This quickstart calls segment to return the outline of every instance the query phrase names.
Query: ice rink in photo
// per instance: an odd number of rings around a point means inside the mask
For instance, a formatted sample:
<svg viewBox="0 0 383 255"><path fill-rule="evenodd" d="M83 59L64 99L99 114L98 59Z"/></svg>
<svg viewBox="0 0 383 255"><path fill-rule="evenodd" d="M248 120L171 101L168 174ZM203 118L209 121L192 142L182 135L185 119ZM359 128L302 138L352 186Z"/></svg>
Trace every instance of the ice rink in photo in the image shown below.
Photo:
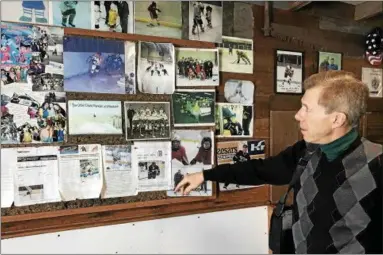
<svg viewBox="0 0 383 255"><path fill-rule="evenodd" d="M211 1L213 2L205 1L189 1L189 40L193 40L222 43L222 28L223 10L221 1ZM208 21L206 17L206 11L209 6L212 10L211 15L211 27L209 27ZM202 18L196 20L197 24L193 29L194 21L196 16Z"/></svg>
<svg viewBox="0 0 383 255"><path fill-rule="evenodd" d="M222 43L218 44L219 48L220 56L220 71L226 72L241 73L253 73L253 41L250 39L239 38L223 36L222 39Z"/></svg>
<svg viewBox="0 0 383 255"><path fill-rule="evenodd" d="M277 59L276 72L276 92L279 93L298 93L298 94L302 93L303 87L303 76L302 67L303 57L302 53L298 52L285 51L277 50L277 56L276 54Z"/></svg>
<svg viewBox="0 0 383 255"><path fill-rule="evenodd" d="M86 29L92 29L91 22L91 7L92 1L49 1L50 9L50 14L49 16L50 20L50 24L57 26L68 27L72 27Z"/></svg>
<svg viewBox="0 0 383 255"><path fill-rule="evenodd" d="M236 103L251 104L253 103L254 93L254 86L253 82L249 81L241 80L235 80L231 79L227 81L226 81L224 89L224 95L227 102L232 103Z"/></svg>

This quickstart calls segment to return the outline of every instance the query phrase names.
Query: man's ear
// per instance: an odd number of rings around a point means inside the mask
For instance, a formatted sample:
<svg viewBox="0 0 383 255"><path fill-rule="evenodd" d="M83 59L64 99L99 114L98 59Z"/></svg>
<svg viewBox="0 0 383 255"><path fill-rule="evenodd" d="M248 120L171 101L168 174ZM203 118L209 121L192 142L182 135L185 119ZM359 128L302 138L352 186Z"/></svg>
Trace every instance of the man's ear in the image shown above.
<svg viewBox="0 0 383 255"><path fill-rule="evenodd" d="M333 126L336 127L340 127L344 126L347 122L347 117L345 113L340 112L336 112L334 113L333 122Z"/></svg>

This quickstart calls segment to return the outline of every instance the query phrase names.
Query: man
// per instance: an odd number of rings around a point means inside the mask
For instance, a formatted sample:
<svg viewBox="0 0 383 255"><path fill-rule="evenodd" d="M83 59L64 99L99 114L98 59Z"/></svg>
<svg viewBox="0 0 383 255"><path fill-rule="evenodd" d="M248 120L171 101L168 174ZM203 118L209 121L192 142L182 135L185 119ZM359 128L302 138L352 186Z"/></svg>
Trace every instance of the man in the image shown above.
<svg viewBox="0 0 383 255"><path fill-rule="evenodd" d="M335 64L335 62L334 58L331 58L330 61L330 63L328 67L329 70L339 70L339 68L337 64Z"/></svg>
<svg viewBox="0 0 383 255"><path fill-rule="evenodd" d="M240 150L235 154L233 158L233 162L234 164L247 161L250 160L250 154L248 152L248 145L243 143L242 150ZM229 186L230 182L228 182L224 184L223 188L225 189ZM236 187L238 188L241 186L237 184Z"/></svg>
<svg viewBox="0 0 383 255"><path fill-rule="evenodd" d="M367 87L351 73L343 71L327 71L313 75L304 82L305 93L301 100L302 105L295 117L299 124L304 140L297 142L277 155L264 159L256 159L236 164L219 165L213 169L189 175L176 187L176 191L180 189L183 194L187 194L204 181L212 181L236 183L242 185L259 185L263 184L284 185L288 184L291 180L299 159L303 156L308 145L316 147L312 154L306 167L294 187L293 222L292 229L295 249L295 253L382 253L382 180L383 162L382 145L373 143L359 136L355 128L366 110L369 91Z"/></svg>

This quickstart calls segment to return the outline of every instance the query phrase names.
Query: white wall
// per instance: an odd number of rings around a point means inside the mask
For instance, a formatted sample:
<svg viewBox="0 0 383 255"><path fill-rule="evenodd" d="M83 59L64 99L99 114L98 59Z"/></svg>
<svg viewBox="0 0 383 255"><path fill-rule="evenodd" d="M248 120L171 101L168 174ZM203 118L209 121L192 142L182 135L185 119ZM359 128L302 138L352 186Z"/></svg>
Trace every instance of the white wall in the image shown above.
<svg viewBox="0 0 383 255"><path fill-rule="evenodd" d="M15 253L22 254L74 254L102 254L136 254L140 253L163 254L179 253L186 254L262 254L268 253L268 215L266 206L259 207L193 215L148 221L68 231L18 238L1 240L1 254Z"/></svg>

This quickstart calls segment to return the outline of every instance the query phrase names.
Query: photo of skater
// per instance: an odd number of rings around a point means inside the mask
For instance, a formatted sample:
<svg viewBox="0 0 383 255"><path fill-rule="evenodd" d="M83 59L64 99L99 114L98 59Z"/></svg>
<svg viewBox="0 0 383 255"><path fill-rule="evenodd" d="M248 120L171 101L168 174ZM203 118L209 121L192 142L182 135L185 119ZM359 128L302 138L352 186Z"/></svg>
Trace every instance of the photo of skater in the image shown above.
<svg viewBox="0 0 383 255"><path fill-rule="evenodd" d="M48 24L49 18L49 1L38 1L23 0L19 1L0 1L1 7L1 21L8 21L25 23Z"/></svg>
<svg viewBox="0 0 383 255"><path fill-rule="evenodd" d="M227 102L232 103L234 103L253 104L254 90L255 90L253 82L249 81L241 80L237 80L231 79L226 81L224 89L224 95Z"/></svg>
<svg viewBox="0 0 383 255"><path fill-rule="evenodd" d="M276 50L277 65L276 63L275 69L276 76L275 87L276 93L295 94L301 94L303 91L303 52L294 52L290 51Z"/></svg>
<svg viewBox="0 0 383 255"><path fill-rule="evenodd" d="M49 3L50 7L50 11L51 15L49 16L50 20L50 24L57 26L78 28L87 29L92 29L91 22L91 1L50 1Z"/></svg>
<svg viewBox="0 0 383 255"><path fill-rule="evenodd" d="M222 28L223 10L221 1L189 1L189 39L194 40L211 42L222 43Z"/></svg>
<svg viewBox="0 0 383 255"><path fill-rule="evenodd" d="M133 1L92 1L92 14L91 19L92 25L92 29L104 31L116 32L129 33L134 33Z"/></svg>
<svg viewBox="0 0 383 255"><path fill-rule="evenodd" d="M137 1L134 5L135 10L134 14L135 22L135 34L152 35L156 36L160 34L162 37L178 38L182 38L182 24L181 1Z"/></svg>
<svg viewBox="0 0 383 255"><path fill-rule="evenodd" d="M241 73L253 73L253 40L249 39L224 36L222 38L222 43L216 44L219 48L220 58L220 71L226 72Z"/></svg>
<svg viewBox="0 0 383 255"><path fill-rule="evenodd" d="M253 120L254 116L253 111L253 105L238 104L230 103L216 103L216 107L218 112L218 117L216 120L217 123L216 128L216 135L219 137L252 137L253 131Z"/></svg>
<svg viewBox="0 0 383 255"><path fill-rule="evenodd" d="M176 54L177 68L176 85L180 87L183 86L219 86L219 56L218 49L176 48Z"/></svg>
<svg viewBox="0 0 383 255"><path fill-rule="evenodd" d="M66 66L64 70L64 85L65 91L74 92L109 93L120 94L126 94L125 43L122 41L103 39L87 37L65 36L64 41L64 61L72 64ZM135 60L131 58L127 58L131 61Z"/></svg>
<svg viewBox="0 0 383 255"><path fill-rule="evenodd" d="M175 60L173 43L168 43L139 42L139 45L137 73L138 90L143 93L156 94L172 94L175 89L175 68L174 64Z"/></svg>

